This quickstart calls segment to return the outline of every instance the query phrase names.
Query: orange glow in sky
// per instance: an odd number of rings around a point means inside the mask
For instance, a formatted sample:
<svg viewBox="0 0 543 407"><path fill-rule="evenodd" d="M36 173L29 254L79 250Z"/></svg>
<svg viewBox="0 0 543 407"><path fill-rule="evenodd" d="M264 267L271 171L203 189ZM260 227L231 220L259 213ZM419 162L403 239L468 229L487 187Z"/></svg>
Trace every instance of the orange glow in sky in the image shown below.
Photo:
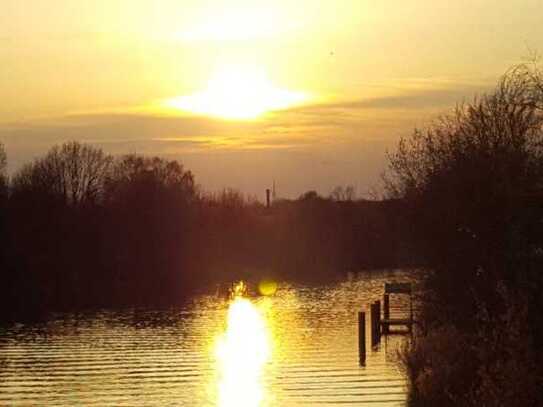
<svg viewBox="0 0 543 407"><path fill-rule="evenodd" d="M541 21L541 0L492 1L488 0L431 1L427 0L296 0L2 0L0 19L0 97L0 141L6 146L10 173L56 144L72 140L94 144L113 154L142 153L177 158L196 174L199 183L210 191L230 187L258 196L275 179L280 197L296 197L311 188L326 195L338 185L354 185L360 194L374 187L385 165L385 152L393 150L399 138L463 101L492 88L501 74L524 58L529 50L543 52L543 25Z"/></svg>

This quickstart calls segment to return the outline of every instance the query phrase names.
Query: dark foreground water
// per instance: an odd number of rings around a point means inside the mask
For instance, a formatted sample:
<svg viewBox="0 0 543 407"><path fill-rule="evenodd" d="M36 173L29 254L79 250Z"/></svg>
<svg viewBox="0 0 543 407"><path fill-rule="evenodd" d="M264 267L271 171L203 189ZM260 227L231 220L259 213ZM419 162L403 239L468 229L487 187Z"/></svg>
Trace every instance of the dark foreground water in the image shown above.
<svg viewBox="0 0 543 407"><path fill-rule="evenodd" d="M357 281L317 288L280 285L275 296L230 302L210 296L197 297L186 308L167 311L144 311L104 312L87 315L56 315L48 323L12 326L0 330L0 405L120 406L161 405L241 407L274 406L361 406L404 406L406 397L406 380L398 365L396 351L405 339L401 336L389 336L375 352L368 347L367 367L358 367L357 312L381 297L385 281L407 281L409 276L401 272L376 273Z"/></svg>

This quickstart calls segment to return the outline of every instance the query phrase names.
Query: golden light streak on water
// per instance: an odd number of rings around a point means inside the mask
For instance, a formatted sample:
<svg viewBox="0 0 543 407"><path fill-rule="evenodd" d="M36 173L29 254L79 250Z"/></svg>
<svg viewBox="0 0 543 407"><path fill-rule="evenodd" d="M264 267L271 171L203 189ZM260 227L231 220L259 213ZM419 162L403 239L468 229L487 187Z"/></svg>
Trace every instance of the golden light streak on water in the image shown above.
<svg viewBox="0 0 543 407"><path fill-rule="evenodd" d="M269 359L271 352L271 343L265 318L257 307L249 300L245 298L236 298L231 304L228 311L226 332L219 338L216 348L216 353L219 373L218 392L218 407L255 407L260 406L265 396L265 390L262 378L264 366Z"/></svg>

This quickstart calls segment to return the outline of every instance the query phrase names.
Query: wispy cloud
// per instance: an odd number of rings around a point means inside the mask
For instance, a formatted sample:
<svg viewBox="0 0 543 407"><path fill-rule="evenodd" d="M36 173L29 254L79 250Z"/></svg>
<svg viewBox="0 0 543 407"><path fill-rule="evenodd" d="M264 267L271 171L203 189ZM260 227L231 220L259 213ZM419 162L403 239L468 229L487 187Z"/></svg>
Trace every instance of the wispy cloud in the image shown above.
<svg viewBox="0 0 543 407"><path fill-rule="evenodd" d="M96 145L113 154L140 153L162 155L183 160L203 174L207 184L218 186L235 184L236 178L243 186L247 182L235 177L240 172L251 173L253 177L279 177L278 173L283 174L283 181L302 187L309 174L318 175L323 183L337 183L347 179L375 179L384 166L384 151L394 146L399 136L407 134L413 127L460 102L486 90L485 84L417 85L410 84L387 95L308 105L270 113L257 121L231 121L195 116L168 116L142 111L83 113L22 122L0 124L0 140L4 142L10 158L10 169L16 169L21 163L45 152L53 145L69 140L76 140ZM290 174L293 170L299 178L296 182ZM221 169L212 170L221 162Z"/></svg>

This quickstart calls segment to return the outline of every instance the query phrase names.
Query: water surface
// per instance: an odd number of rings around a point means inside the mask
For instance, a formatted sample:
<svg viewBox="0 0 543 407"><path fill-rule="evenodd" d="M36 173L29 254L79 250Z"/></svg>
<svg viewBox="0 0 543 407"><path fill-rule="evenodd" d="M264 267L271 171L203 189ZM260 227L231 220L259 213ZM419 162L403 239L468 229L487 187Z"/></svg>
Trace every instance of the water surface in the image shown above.
<svg viewBox="0 0 543 407"><path fill-rule="evenodd" d="M406 380L397 363L397 350L404 340L403 336L387 336L377 350L368 350L366 367L358 367L357 312L381 297L385 281L406 281L410 277L404 272L375 273L360 280L321 287L303 287L280 284L276 295L232 303L212 296L197 297L185 307L168 311L136 310L117 312L109 311L82 315L62 314L53 316L47 323L9 326L0 330L0 405L124 405L128 406L157 405L242 407L309 406L359 406L366 403L373 406L404 406L406 398ZM406 303L392 299L393 313Z"/></svg>

